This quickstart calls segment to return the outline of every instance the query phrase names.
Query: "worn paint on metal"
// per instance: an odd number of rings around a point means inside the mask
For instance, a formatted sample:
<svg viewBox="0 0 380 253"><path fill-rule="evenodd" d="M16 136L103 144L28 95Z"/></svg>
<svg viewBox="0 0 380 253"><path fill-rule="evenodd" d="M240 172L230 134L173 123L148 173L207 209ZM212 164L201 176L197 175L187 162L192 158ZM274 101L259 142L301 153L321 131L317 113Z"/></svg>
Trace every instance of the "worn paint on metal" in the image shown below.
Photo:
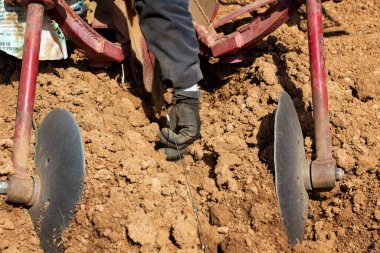
<svg viewBox="0 0 380 253"><path fill-rule="evenodd" d="M20 174L26 174L27 166L27 161L29 153L29 146L32 124L35 95L37 75L38 74L39 54L43 19L44 5L32 3L28 5L27 19L27 23L25 32L24 51L22 64L20 84L18 97L16 123L14 140L13 161L16 172Z"/></svg>
<svg viewBox="0 0 380 253"><path fill-rule="evenodd" d="M331 140L329 120L328 105L325 62L323 42L322 13L322 6L320 0L307 0L307 7L308 33L310 65L312 92L315 128L315 135L317 159L320 158L332 158L331 149Z"/></svg>
<svg viewBox="0 0 380 253"><path fill-rule="evenodd" d="M58 24L68 39L74 42L78 48L84 52L89 59L99 61L120 62L126 58L125 51L120 44L111 42L103 37L73 11L64 0L57 0L55 8L47 11L48 16Z"/></svg>

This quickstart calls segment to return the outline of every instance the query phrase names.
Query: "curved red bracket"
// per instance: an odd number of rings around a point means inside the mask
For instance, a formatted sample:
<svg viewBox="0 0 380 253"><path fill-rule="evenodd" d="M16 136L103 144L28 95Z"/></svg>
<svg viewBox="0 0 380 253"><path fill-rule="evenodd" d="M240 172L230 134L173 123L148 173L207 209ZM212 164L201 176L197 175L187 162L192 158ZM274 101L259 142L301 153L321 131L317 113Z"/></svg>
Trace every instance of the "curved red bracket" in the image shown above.
<svg viewBox="0 0 380 253"><path fill-rule="evenodd" d="M64 0L57 0L55 8L46 11L49 17L57 23L67 38L74 42L80 51L84 52L89 59L96 61L111 61L120 62L125 59L126 56L123 49L120 44L110 42L103 37L98 33L89 25L72 10Z"/></svg>
<svg viewBox="0 0 380 253"><path fill-rule="evenodd" d="M268 35L278 28L281 25L288 20L291 13L299 8L301 4L293 0L279 0L272 5L269 9L246 26L228 35L221 36L217 34L212 26L207 28L201 25L195 24L195 28L201 42L209 48L211 56L216 57L220 57L225 55L238 54L260 43L264 37ZM222 18L222 23L226 23L228 21ZM237 15L230 14L231 18Z"/></svg>

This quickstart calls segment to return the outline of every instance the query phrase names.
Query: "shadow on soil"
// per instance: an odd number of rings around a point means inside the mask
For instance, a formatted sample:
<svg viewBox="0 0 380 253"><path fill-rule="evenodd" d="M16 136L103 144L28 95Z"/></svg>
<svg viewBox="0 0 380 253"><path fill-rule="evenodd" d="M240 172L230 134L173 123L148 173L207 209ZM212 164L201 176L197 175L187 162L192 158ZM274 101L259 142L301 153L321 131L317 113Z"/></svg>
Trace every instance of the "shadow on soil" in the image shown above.
<svg viewBox="0 0 380 253"><path fill-rule="evenodd" d="M302 89L298 88L287 73L288 68L285 57L285 54L291 51L286 46L278 42L276 37L270 35L265 43L247 52L244 56L243 62L236 64L226 64L222 62L210 63L207 58L202 60L202 69L204 73L208 73L200 84L203 90L214 94L215 100L221 99L226 100L220 96L226 96L218 90L224 86L231 80L228 78L234 74L239 73L240 69L252 66L255 60L263 55L268 54L272 56L274 62L277 67L277 74L281 87L290 95L292 99L299 117L304 137L309 136L313 139L314 133L313 134L314 125L311 106L307 106L303 101L304 96ZM259 158L263 163L267 164L270 171L274 176L274 131L275 111L274 111L260 119L259 130L257 136L259 152ZM231 88L229 98L239 93ZM269 105L278 102L272 101L266 101Z"/></svg>
<svg viewBox="0 0 380 253"><path fill-rule="evenodd" d="M302 89L298 88L287 73L288 66L285 58L285 54L291 51L286 46L280 43L275 43L272 50L268 52L271 55L274 62L277 67L277 74L279 82L283 89L285 91L289 94L293 101L301 126L304 138L308 135L313 140L314 132L313 133L314 123L312 115L312 110L311 106L304 103L304 95ZM260 124L257 136L260 160L268 165L270 171L274 176L274 133L275 115L276 111L273 112L263 117Z"/></svg>

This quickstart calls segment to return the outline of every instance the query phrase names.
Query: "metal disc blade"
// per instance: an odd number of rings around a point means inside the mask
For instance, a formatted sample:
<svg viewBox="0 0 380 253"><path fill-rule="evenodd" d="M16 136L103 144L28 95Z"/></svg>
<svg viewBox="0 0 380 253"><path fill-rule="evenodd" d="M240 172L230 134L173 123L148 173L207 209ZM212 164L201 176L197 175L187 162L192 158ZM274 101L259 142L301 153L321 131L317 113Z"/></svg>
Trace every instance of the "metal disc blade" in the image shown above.
<svg viewBox="0 0 380 253"><path fill-rule="evenodd" d="M75 210L77 202L80 200L82 193L82 184L85 173L85 162L83 145L79 127L71 113L66 110L59 109L55 109L47 115L41 124L38 130L38 140L36 150L36 156L35 160L36 166L35 176L38 176L41 184L41 190L39 198L35 204L28 210L40 239L42 249L46 252L57 252L62 251L61 244L61 235L64 228L68 226Z"/></svg>
<svg viewBox="0 0 380 253"><path fill-rule="evenodd" d="M275 117L275 141L274 146L275 178L276 190L280 208L282 222L286 230L291 248L298 242L302 241L306 224L308 208L308 195L305 189L303 179L303 171L306 165L306 160L304 148L304 141L298 117L292 101L289 95L284 91L280 97L278 106Z"/></svg>

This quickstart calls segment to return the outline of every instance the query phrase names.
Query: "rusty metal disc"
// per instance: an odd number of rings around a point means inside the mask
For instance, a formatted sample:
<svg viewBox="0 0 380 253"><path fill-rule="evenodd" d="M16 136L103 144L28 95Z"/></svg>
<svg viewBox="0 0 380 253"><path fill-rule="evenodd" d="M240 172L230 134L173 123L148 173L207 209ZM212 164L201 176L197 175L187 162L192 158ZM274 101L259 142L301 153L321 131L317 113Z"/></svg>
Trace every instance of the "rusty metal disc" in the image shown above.
<svg viewBox="0 0 380 253"><path fill-rule="evenodd" d="M83 145L79 127L72 115L69 111L61 109L55 109L46 116L38 129L38 133L35 162L36 166L34 177L38 177L40 184L40 194L38 199L34 205L28 210L40 239L40 245L45 252L58 252L62 251L62 245L61 236L63 229L67 227L75 211L76 205L80 199L83 191L82 186L83 180L85 173L85 162Z"/></svg>
<svg viewBox="0 0 380 253"><path fill-rule="evenodd" d="M287 233L291 248L298 242L302 241L306 225L308 209L308 195L304 185L303 176L304 169L308 166L305 155L304 146L304 141L298 117L292 101L289 95L285 91L281 94L275 117L275 135L274 150L275 178L276 190L280 208L281 219Z"/></svg>

